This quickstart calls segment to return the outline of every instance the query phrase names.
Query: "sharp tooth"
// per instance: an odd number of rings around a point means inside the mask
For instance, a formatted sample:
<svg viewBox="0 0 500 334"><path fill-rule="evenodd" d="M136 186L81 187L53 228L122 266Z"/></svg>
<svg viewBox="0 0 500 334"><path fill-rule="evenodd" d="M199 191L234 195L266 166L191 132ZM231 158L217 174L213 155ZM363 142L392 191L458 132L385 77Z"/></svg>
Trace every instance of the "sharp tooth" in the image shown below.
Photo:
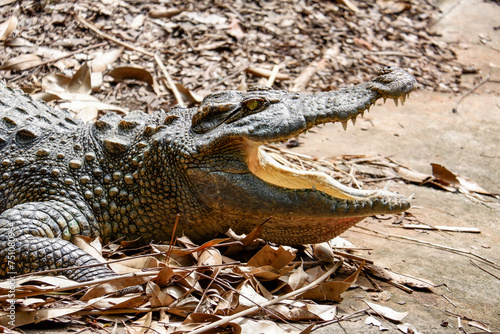
<svg viewBox="0 0 500 334"><path fill-rule="evenodd" d="M408 201L411 201L414 197L414 193L413 193L405 199Z"/></svg>
<svg viewBox="0 0 500 334"><path fill-rule="evenodd" d="M395 98L393 100L396 106L398 106L398 100L399 99Z"/></svg>
<svg viewBox="0 0 500 334"><path fill-rule="evenodd" d="M405 94L403 94L400 99L401 99L402 106L403 104L404 106L405 100L406 102L407 95Z"/></svg>
<svg viewBox="0 0 500 334"><path fill-rule="evenodd" d="M351 118L352 124L355 125L356 121L356 117L352 117L354 118Z"/></svg>
<svg viewBox="0 0 500 334"><path fill-rule="evenodd" d="M384 104L386 103L387 99L388 98L383 98Z"/></svg>
<svg viewBox="0 0 500 334"><path fill-rule="evenodd" d="M345 122L342 122L342 125L345 132L347 129L347 125L348 125L347 121L343 121Z"/></svg>
<svg viewBox="0 0 500 334"><path fill-rule="evenodd" d="M364 117L364 111L360 111L361 118L362 117ZM368 110L369 112L369 107Z"/></svg>
<svg viewBox="0 0 500 334"><path fill-rule="evenodd" d="M370 112L371 106L366 109L369 113Z"/></svg>
<svg viewBox="0 0 500 334"><path fill-rule="evenodd" d="M410 93L407 93L407 98L410 98Z"/></svg>

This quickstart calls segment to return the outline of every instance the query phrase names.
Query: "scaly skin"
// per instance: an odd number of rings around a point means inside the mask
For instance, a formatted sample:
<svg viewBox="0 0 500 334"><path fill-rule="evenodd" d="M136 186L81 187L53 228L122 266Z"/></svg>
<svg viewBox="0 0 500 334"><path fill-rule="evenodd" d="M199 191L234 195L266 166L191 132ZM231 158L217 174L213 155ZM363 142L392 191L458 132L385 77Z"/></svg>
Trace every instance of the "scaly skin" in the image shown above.
<svg viewBox="0 0 500 334"><path fill-rule="evenodd" d="M71 119L69 113L55 110L0 83L0 259L14 258L13 262L0 261L0 276L5 276L10 272L24 273L94 264L99 261L71 243L75 235L101 237L106 242L123 237L128 240L139 238L145 243L170 240L176 214L180 215L177 233L185 235L198 242L210 239L231 229L239 233L247 233L267 219L273 217L264 225L262 238L269 241L284 244L316 243L332 239L368 215L405 211L410 205L404 197L384 190L374 191L355 190L338 184L325 174L293 171L280 166L259 149L259 145L296 136L319 124L353 120L380 98L405 99L416 83L413 77L398 68L385 68L378 77L369 82L336 91L313 94L300 94L257 87L247 92L229 91L208 95L199 108L173 108L167 113L160 111L150 115L134 111L123 118L111 113L92 124ZM81 281L114 275L108 267L98 267L62 271L67 277Z"/></svg>

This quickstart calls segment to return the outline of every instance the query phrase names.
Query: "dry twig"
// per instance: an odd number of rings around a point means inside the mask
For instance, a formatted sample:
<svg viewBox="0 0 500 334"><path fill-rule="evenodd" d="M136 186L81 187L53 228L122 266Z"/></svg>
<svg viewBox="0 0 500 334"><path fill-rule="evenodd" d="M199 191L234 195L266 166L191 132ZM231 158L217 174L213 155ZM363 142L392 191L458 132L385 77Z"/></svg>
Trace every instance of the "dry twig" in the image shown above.
<svg viewBox="0 0 500 334"><path fill-rule="evenodd" d="M457 113L459 104L469 95L479 88L481 86L488 81L491 75L489 73L486 77L460 97L456 103L455 107L452 110L453 113Z"/></svg>
<svg viewBox="0 0 500 334"><path fill-rule="evenodd" d="M369 231L378 235L383 235L387 238L393 238L406 240L425 245L437 248L442 250L449 251L455 253L474 257L500 270L500 265L489 259L473 252L459 249L447 246L437 244L405 236L396 235L374 230L366 227L360 226L355 226L352 230L359 229Z"/></svg>
<svg viewBox="0 0 500 334"><path fill-rule="evenodd" d="M76 20L80 23L87 28L91 30L100 36L111 41L128 49L133 50L148 56L153 57L154 57L154 54L139 47L137 47L133 45L122 41L118 39L103 32L92 24L81 17L80 16L76 16Z"/></svg>
<svg viewBox="0 0 500 334"><path fill-rule="evenodd" d="M169 87L173 93L176 99L179 106L184 106L184 103L181 95L167 70L159 56L155 53L154 58L156 62L160 68L168 83Z"/></svg>

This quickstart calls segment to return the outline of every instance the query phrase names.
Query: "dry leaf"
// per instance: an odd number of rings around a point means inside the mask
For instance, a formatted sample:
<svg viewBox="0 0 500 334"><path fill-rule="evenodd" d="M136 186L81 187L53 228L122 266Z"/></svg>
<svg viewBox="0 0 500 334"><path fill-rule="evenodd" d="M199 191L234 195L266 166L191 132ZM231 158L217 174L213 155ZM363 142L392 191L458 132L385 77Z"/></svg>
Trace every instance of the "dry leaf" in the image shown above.
<svg viewBox="0 0 500 334"><path fill-rule="evenodd" d="M67 87L67 91L71 93L84 94L90 94L92 90L90 74L90 68L86 62L76 72L71 79Z"/></svg>
<svg viewBox="0 0 500 334"><path fill-rule="evenodd" d="M489 333L491 333L491 329L485 324L481 322L477 321L470 321L468 322L469 326L475 327Z"/></svg>
<svg viewBox="0 0 500 334"><path fill-rule="evenodd" d="M311 299L317 301L331 300L336 302L340 302L344 299L340 295L344 292L350 287L353 282L355 282L364 265L364 261L356 271L350 276L343 281L332 281L323 283L316 287L300 295L299 298L306 299Z"/></svg>
<svg viewBox="0 0 500 334"><path fill-rule="evenodd" d="M485 190L476 183L470 179L466 177L454 173L450 171L445 167L439 164L431 163L432 168L432 172L435 178L446 186L449 185L459 188L468 192L473 192L492 196L496 195Z"/></svg>
<svg viewBox="0 0 500 334"><path fill-rule="evenodd" d="M288 280L288 284L292 290L296 290L303 287L307 281L308 277L307 273L303 270L303 266L301 265L295 269L291 274Z"/></svg>
<svg viewBox="0 0 500 334"><path fill-rule="evenodd" d="M228 26L227 28L228 34L234 37L239 41L243 39L245 37L245 33L238 22L240 21L233 17L231 20L231 22Z"/></svg>
<svg viewBox="0 0 500 334"><path fill-rule="evenodd" d="M42 63L41 58L34 54L24 54L8 60L0 67L0 70L8 70L21 71L38 65Z"/></svg>
<svg viewBox="0 0 500 334"><path fill-rule="evenodd" d="M106 74L111 76L114 80L118 81L131 80L136 80L144 82L149 84L158 95L158 89L157 84L150 72L144 68L140 67L126 66L122 66L124 67L119 67L115 68Z"/></svg>
<svg viewBox="0 0 500 334"><path fill-rule="evenodd" d="M251 319L246 319L246 318L239 322L239 324L241 327L242 333L249 334L257 333L274 334L289 334L291 331L280 328L277 323L272 321L266 320L260 320L256 321Z"/></svg>
<svg viewBox="0 0 500 334"><path fill-rule="evenodd" d="M405 10L407 10L411 8L411 4L409 2L405 1L383 0L377 0L377 4L381 7L380 12L386 14L397 14Z"/></svg>
<svg viewBox="0 0 500 334"><path fill-rule="evenodd" d="M0 6L3 6L14 2L17 0L0 0Z"/></svg>
<svg viewBox="0 0 500 334"><path fill-rule="evenodd" d="M249 266L260 267L264 266L269 265L277 269L280 269L288 265L295 257L295 252L290 250L286 250L282 245L277 248L267 245L265 245L262 249L249 260L247 264Z"/></svg>
<svg viewBox="0 0 500 334"><path fill-rule="evenodd" d="M39 92L31 95L33 99L37 100L41 100L45 102L51 102L49 101L59 100L60 98L57 94L44 92Z"/></svg>
<svg viewBox="0 0 500 334"><path fill-rule="evenodd" d="M18 23L18 20L16 16L12 16L5 21L1 23L0 24L0 41L5 41L12 33L16 28Z"/></svg>
<svg viewBox="0 0 500 334"><path fill-rule="evenodd" d="M166 307L170 305L175 301L170 295L163 291L162 290L158 285L151 281L149 281L146 286L146 294L151 297L150 301L151 305L151 307Z"/></svg>
<svg viewBox="0 0 500 334"><path fill-rule="evenodd" d="M267 302L268 300L259 294L252 286L249 280L248 280L235 289L240 293L239 298L239 305L246 307L251 307Z"/></svg>
<svg viewBox="0 0 500 334"><path fill-rule="evenodd" d="M137 333L146 333L151 325L152 321L152 312L148 312L142 317L138 319L133 321L131 326L128 326L128 330L132 329ZM138 326L133 326L136 325Z"/></svg>
<svg viewBox="0 0 500 334"><path fill-rule="evenodd" d="M67 87L71 79L70 77L62 75L63 74L50 74L42 78L42 81L41 86L44 91L50 91L56 94L64 92L67 92Z"/></svg>
<svg viewBox="0 0 500 334"><path fill-rule="evenodd" d="M99 110L94 106L89 106L89 107L81 109L77 112L76 113L74 117L75 119L79 119L85 122L95 121L97 119Z"/></svg>
<svg viewBox="0 0 500 334"><path fill-rule="evenodd" d="M89 101L75 100L73 101L60 103L59 106L64 109L68 109L77 112L83 109L92 107L104 111L108 110L111 111L117 111L127 115L128 111L125 109L118 106L97 101Z"/></svg>
<svg viewBox="0 0 500 334"><path fill-rule="evenodd" d="M97 53L93 55L94 59L92 61L92 71L95 72L103 72L108 69L107 68L107 67L115 62L120 56L123 53L124 49L122 48L113 48L115 49L111 49L104 53Z"/></svg>
<svg viewBox="0 0 500 334"><path fill-rule="evenodd" d="M179 83L174 84L182 97L182 100L187 102L190 103L199 103L203 100L203 96L200 95L188 89L183 85Z"/></svg>
<svg viewBox="0 0 500 334"><path fill-rule="evenodd" d="M330 246L329 242L323 242L325 243L316 244L312 245L313 253L313 254L318 260L330 263L334 263L334 253L331 246Z"/></svg>
<svg viewBox="0 0 500 334"><path fill-rule="evenodd" d="M92 238L85 236L80 235L76 235L73 242L75 245L91 255L102 263L106 263L107 262L102 256L102 246L100 242L99 238L92 239Z"/></svg>
<svg viewBox="0 0 500 334"><path fill-rule="evenodd" d="M358 12L359 10L357 6L352 2L349 0L337 0L337 3L345 5L348 8L354 12Z"/></svg>
<svg viewBox="0 0 500 334"><path fill-rule="evenodd" d="M179 9L174 7L170 8L160 7L162 8L155 8L151 10L148 14L151 18L170 18L179 14L183 12L184 11L183 9Z"/></svg>
<svg viewBox="0 0 500 334"><path fill-rule="evenodd" d="M418 172L410 169L403 166L400 166L395 169L399 176L405 180L416 183L424 183L432 180L433 178L431 175Z"/></svg>
<svg viewBox="0 0 500 334"><path fill-rule="evenodd" d="M369 316L365 319L364 323L368 325L371 325L379 327L383 324L377 319L371 316Z"/></svg>
<svg viewBox="0 0 500 334"><path fill-rule="evenodd" d="M406 285L414 288L425 289L429 289L436 286L433 282L423 279L401 274L395 273L388 269L377 266L373 264L366 264L365 268L370 271L371 274L381 279L394 282L400 284Z"/></svg>
<svg viewBox="0 0 500 334"><path fill-rule="evenodd" d="M92 92L97 92L100 90L103 83L103 73L101 72L92 72L90 75L91 88Z"/></svg>
<svg viewBox="0 0 500 334"><path fill-rule="evenodd" d="M377 314L395 322L401 322L408 314L408 312L398 312L388 307L379 305L365 300L363 301Z"/></svg>
<svg viewBox="0 0 500 334"><path fill-rule="evenodd" d="M415 330L414 326L413 326L409 324L405 323L403 324L397 324L396 326L402 333L411 334L421 334L416 330Z"/></svg>
<svg viewBox="0 0 500 334"><path fill-rule="evenodd" d="M131 22L129 27L132 29L138 29L143 26L144 22L145 22L146 16L143 14L139 14Z"/></svg>

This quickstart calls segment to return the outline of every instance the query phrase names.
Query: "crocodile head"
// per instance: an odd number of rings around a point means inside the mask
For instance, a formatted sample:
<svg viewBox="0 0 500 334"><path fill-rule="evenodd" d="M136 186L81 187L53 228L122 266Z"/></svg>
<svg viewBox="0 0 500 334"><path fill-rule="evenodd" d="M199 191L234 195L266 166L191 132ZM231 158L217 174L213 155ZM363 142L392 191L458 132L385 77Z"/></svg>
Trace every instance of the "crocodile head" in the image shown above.
<svg viewBox="0 0 500 334"><path fill-rule="evenodd" d="M353 121L380 98L400 99L403 103L416 84L415 79L400 68L384 68L378 76L369 82L335 91L312 94L301 94L256 87L247 92L229 91L208 95L194 114L188 133L189 152L185 154L187 175L192 188L203 205L209 207L214 216L224 217L225 225L240 233L247 233L265 221L262 237L266 240L282 244L318 243L335 237L367 216L385 213L398 213L408 209L411 205L405 197L385 190L360 190L343 185L325 173L297 170L282 165L261 149L261 145L294 137L317 125L329 122L340 122L345 126L348 119Z"/></svg>

